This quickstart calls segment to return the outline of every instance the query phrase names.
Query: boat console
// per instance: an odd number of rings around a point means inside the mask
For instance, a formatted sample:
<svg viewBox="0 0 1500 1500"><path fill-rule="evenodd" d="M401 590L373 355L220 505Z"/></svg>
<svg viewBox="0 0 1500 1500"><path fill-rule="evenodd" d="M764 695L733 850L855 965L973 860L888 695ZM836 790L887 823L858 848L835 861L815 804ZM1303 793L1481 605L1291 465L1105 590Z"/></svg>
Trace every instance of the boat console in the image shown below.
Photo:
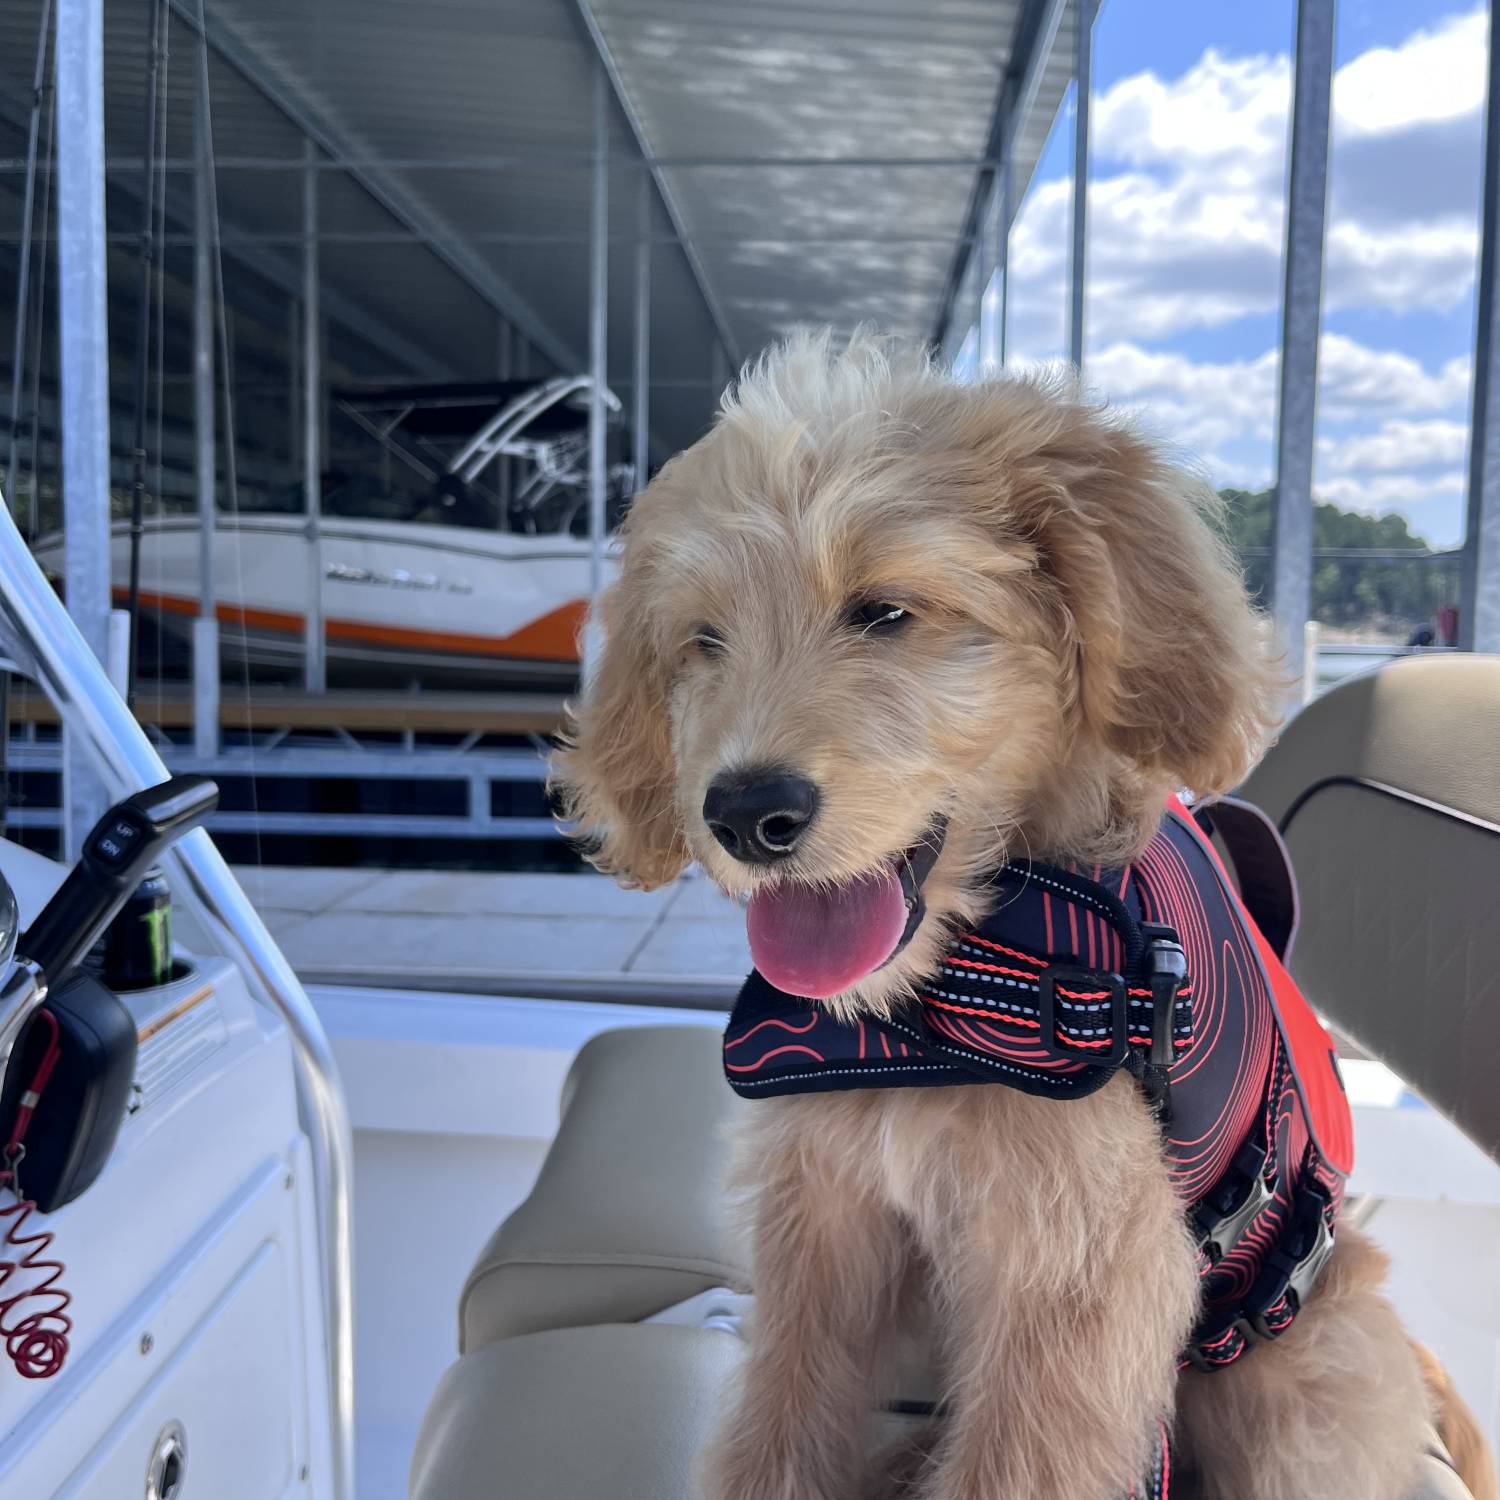
<svg viewBox="0 0 1500 1500"><path fill-rule="evenodd" d="M216 791L202 778L179 778L118 803L99 821L70 872L0 840L0 908L16 911L0 994L0 1062L10 1059L0 1100L0 1352L0 1494L177 1500L186 1495L331 1495L332 1467L314 1185L300 1119L288 1027L253 999L235 964L177 951L159 984L116 992L86 966L87 955L165 847L208 813Z"/></svg>

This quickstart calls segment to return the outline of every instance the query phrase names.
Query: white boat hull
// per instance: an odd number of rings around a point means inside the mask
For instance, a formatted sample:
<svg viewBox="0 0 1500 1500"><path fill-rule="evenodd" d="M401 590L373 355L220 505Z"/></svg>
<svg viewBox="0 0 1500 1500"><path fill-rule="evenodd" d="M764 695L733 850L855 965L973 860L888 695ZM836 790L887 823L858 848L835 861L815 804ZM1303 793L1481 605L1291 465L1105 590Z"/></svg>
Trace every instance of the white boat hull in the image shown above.
<svg viewBox="0 0 1500 1500"><path fill-rule="evenodd" d="M578 668L578 634L588 604L591 544L575 537L513 535L415 523L326 518L314 544L303 516L255 515L220 519L215 533L216 608L226 660L270 673L299 671L305 654L308 601L315 586L320 595L329 678L496 686L508 683L571 682ZM167 641L185 644L199 610L199 526L194 517L168 517L147 522L141 545L140 590L143 612L156 620ZM111 539L111 589L117 606L128 598L129 538L126 523L115 523ZM53 535L34 549L43 567L56 578L64 574L62 539Z"/></svg>

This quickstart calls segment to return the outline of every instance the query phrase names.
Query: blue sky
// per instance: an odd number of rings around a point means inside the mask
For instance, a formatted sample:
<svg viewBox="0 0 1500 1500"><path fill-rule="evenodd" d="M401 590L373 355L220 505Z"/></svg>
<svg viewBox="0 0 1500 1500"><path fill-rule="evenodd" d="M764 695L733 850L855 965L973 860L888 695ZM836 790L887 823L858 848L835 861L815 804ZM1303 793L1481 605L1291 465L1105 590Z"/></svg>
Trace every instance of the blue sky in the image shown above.
<svg viewBox="0 0 1500 1500"><path fill-rule="evenodd" d="M1293 20L1292 0L1233 5L1186 0L1103 0L1095 36L1086 373L1093 383L1199 455L1219 483L1266 483L1272 466L1284 176ZM1339 8L1318 434L1317 490L1325 499L1374 512L1397 510L1438 546L1461 538L1482 131L1485 18L1483 7L1451 0L1343 0ZM1022 362L1062 356L1072 130L1066 107L1012 233L1009 349Z"/></svg>

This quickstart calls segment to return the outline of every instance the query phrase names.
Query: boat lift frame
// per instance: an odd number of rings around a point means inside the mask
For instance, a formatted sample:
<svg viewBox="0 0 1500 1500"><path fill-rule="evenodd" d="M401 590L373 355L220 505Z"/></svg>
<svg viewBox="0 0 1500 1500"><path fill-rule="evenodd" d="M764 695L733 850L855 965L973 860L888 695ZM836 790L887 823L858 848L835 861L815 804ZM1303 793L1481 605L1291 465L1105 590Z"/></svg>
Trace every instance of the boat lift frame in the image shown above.
<svg viewBox="0 0 1500 1500"><path fill-rule="evenodd" d="M1316 338L1324 212L1333 0L1300 0L1297 106L1294 110L1278 454L1276 609L1294 657L1302 644L1311 515L1311 448L1305 440L1316 383ZM957 308L976 288L982 368L1005 365L1008 240L1018 205L1011 157L1035 110L1042 75L1073 16L1076 89L1072 238L1068 292L1070 353L1083 360L1092 0L1030 0L1018 44L1001 84L990 139L982 155L962 160L976 170L976 205L955 241L955 269L938 318L939 336L957 327ZM82 70L74 39L88 33L86 0L61 0L57 14L59 84L66 96L58 158L65 384L73 371L73 394L62 399L67 495L97 494L109 470L107 446L95 453L77 430L99 416L97 391L91 392L80 341L104 342L89 305L99 305L98 289L67 270L111 240L77 186L104 173L103 142L83 134L99 78ZM649 418L651 257L654 244L682 242L670 204L664 231L655 222L664 172L765 166L764 158L655 156L628 110L635 153L611 143L610 113L621 106L619 80L583 5L579 14L596 48L594 146L588 153L558 153L559 165L592 171L589 338L591 365L603 365L608 263L608 178L612 172L637 170L633 432L642 451ZM1497 131L1493 55L1489 104L1468 528L1461 573L1463 645L1500 648L1500 443L1493 350ZM306 471L317 451L320 387L318 327L330 317L349 321L339 298L319 287L316 181L327 171L348 171L369 188L390 187L381 169L401 164L364 161L277 85L271 95L309 143L301 160L224 157L238 166L301 172L304 212L300 243L297 413ZM196 423L198 488L212 482L214 375L210 318L195 317L195 390L201 417ZM220 742L211 686L218 650L207 615L197 631L198 755L211 758ZM69 510L70 573L85 581L100 570L107 542L90 506L79 500ZM204 24L191 0L173 0L173 11L257 86L271 86L253 53L216 23ZM508 374L539 344L493 285ZM77 829L87 825L101 797L82 761L71 765ZM403 210L400 234L422 243L446 242L445 227ZM924 158L807 158L807 165L877 164L896 169L933 165ZM104 613L86 588L76 616L87 636L105 639ZM167 159L165 169L212 173L201 143L191 159ZM423 166L465 168L478 159L432 157ZM200 213L190 238L200 250L208 219ZM213 516L212 497L200 494L200 515ZM503 445L504 434L489 433L486 446ZM308 671L318 676L316 653L308 653ZM200 252L198 280L209 275ZM590 492L591 521L599 506Z"/></svg>
<svg viewBox="0 0 1500 1500"><path fill-rule="evenodd" d="M107 594L99 584L109 543L98 497L108 486L107 408L102 392L104 224L99 199L107 166L140 166L139 161L106 162L99 119L96 0L57 0L59 134L56 166L24 163L31 176L53 169L58 182L63 385L61 418L69 572L75 583L75 618L97 651L106 647ZM1015 49L1002 76L985 149L969 158L809 157L798 164L912 169L962 162L976 171L972 208L954 240L954 261L935 325L935 337L949 349L974 308L983 370L1005 367L1009 235L1026 185L1015 180L1014 158L1037 110L1043 77L1073 25L1068 60L1075 75L1073 215L1068 282L1068 348L1080 365L1086 353L1086 225L1094 0L1026 0ZM1279 485L1273 607L1293 661L1302 648L1311 556L1312 411L1316 393L1334 0L1300 0L1289 180L1277 456ZM347 172L396 212L399 235L438 249L497 309L509 375L535 350L585 368L581 350L564 350L456 245L506 237L481 229L459 236L401 195L390 169L418 162L367 160L274 76L252 48L219 21L205 21L194 0L171 0L173 15L280 107L308 144L301 158L223 157L235 165L301 175L304 213L300 234L280 237L303 250L288 286L299 306L295 376L305 486L314 487L321 407L320 330L331 318L377 338L319 278L317 183L327 171ZM575 392L605 369L609 242L631 239L607 225L610 177L636 173L632 430L639 450L649 453L652 252L660 242L692 249L665 193L667 172L765 167L767 158L656 155L622 95L616 69L584 0L579 0L579 19L595 51L594 140L589 151L555 152L560 169L590 172L588 374L571 378ZM1500 650L1500 385L1495 286L1500 212L1500 133L1495 54L1491 48L1467 529L1460 575L1462 646ZM212 483L216 388L211 319L195 317L195 370L198 488ZM194 742L200 757L217 752L219 736L210 684L218 650L206 617L197 643L200 720ZM84 760L70 762L74 829L87 827L102 798ZM588 476L591 532L599 530L606 471L591 457ZM466 455L475 473L506 444L497 426ZM419 158L433 171L511 159L501 155ZM191 158L168 158L164 169L212 172L201 142ZM717 317L720 378L739 354ZM201 213L190 237L198 248L209 222ZM200 515L213 517L212 497L200 494ZM309 493L309 526L318 525L316 498ZM308 652L308 670L317 686L317 652ZM200 253L201 280L212 274Z"/></svg>

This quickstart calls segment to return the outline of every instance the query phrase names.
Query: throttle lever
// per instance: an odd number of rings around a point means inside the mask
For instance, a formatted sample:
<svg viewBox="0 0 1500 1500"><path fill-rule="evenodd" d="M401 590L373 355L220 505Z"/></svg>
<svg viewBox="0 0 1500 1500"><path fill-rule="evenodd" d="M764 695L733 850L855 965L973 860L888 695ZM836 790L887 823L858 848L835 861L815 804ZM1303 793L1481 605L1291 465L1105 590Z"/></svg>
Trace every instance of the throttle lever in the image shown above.
<svg viewBox="0 0 1500 1500"><path fill-rule="evenodd" d="M52 987L60 984L93 946L153 864L178 836L201 823L217 805L218 791L213 780L195 775L177 777L124 799L103 816L85 840L76 865L19 941L18 951L42 969Z"/></svg>
<svg viewBox="0 0 1500 1500"><path fill-rule="evenodd" d="M152 865L179 836L202 823L218 802L218 789L210 778L193 775L176 777L124 799L102 817L85 840L78 861L17 944L17 963L0 989L0 1077L4 1072L14 1043L34 1008L71 974L106 929Z"/></svg>

